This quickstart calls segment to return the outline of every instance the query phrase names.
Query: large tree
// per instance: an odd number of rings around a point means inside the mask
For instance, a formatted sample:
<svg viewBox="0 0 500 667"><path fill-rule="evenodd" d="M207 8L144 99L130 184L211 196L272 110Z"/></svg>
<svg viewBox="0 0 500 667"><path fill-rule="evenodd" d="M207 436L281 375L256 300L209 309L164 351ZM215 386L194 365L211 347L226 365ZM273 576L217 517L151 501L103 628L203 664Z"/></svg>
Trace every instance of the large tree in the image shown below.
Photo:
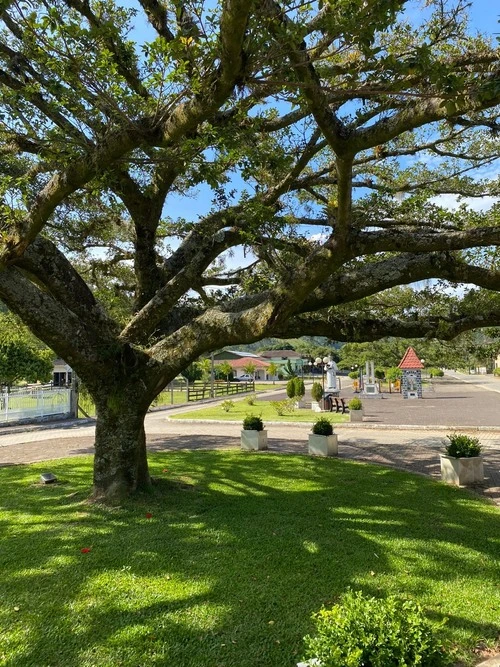
<svg viewBox="0 0 500 667"><path fill-rule="evenodd" d="M412 8L406 0L333 0L300 4L270 0L173 1L139 0L136 7L103 0L16 1L0 3L1 168L0 298L81 376L96 404L97 416L94 490L97 497L111 497L149 486L143 417L158 391L201 354L232 344L256 341L267 336L321 335L340 340L368 340L387 335L451 337L464 329L500 324L496 252L500 239L497 207L484 214L443 210L428 200L434 195L459 194L475 197L498 194L498 181L487 179L498 156L499 54L486 38L472 35L465 24L463 0L455 6L429 0L422 24L408 23ZM431 278L478 286L477 299L440 298L432 305L389 297L390 308L377 295L397 286ZM238 246L250 252L242 268L224 260Z"/></svg>

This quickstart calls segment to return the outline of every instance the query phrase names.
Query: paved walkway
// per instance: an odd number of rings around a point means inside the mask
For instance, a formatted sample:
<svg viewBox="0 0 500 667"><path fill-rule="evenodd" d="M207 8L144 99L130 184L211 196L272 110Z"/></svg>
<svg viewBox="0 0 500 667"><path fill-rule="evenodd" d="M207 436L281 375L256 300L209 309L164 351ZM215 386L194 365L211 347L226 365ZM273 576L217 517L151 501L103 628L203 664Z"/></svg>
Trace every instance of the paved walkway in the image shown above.
<svg viewBox="0 0 500 667"><path fill-rule="evenodd" d="M335 429L338 435L340 457L391 466L439 478L439 454L443 449L446 433L460 425L460 430L473 433L479 436L484 449L486 478L484 487L479 490L500 505L500 381L496 384L491 383L491 390L472 384L462 382L460 378L448 378L434 384L434 389L421 401L405 401L397 394L384 399L370 399L365 401L366 421L362 424L338 425ZM0 434L0 466L48 460L93 452L95 428L93 422L83 424L74 422L46 427L17 427ZM178 449L211 449L239 447L240 423L169 421L169 415L187 408L176 408L172 410L150 413L145 421L149 451L166 451ZM307 436L310 426L306 424L268 424L269 451L302 454L307 453ZM348 396L350 391L346 389L342 394Z"/></svg>

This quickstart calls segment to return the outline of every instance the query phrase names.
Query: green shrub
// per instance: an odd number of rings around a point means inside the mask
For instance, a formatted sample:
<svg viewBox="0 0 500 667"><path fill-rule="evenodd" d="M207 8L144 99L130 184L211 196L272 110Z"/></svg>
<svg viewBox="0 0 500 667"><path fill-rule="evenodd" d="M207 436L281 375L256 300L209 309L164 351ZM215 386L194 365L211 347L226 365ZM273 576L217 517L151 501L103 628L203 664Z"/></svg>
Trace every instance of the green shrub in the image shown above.
<svg viewBox="0 0 500 667"><path fill-rule="evenodd" d="M450 442L446 447L446 453L450 456L456 458L465 458L478 456L481 451L481 446L478 438L473 437L463 434L455 433L447 436Z"/></svg>
<svg viewBox="0 0 500 667"><path fill-rule="evenodd" d="M247 404L252 406L255 405L256 399L257 398L255 393L252 393L245 398L245 400Z"/></svg>
<svg viewBox="0 0 500 667"><path fill-rule="evenodd" d="M349 378L355 380L359 378L359 372L357 371L353 371L348 374L348 376Z"/></svg>
<svg viewBox="0 0 500 667"><path fill-rule="evenodd" d="M270 405L276 412L279 416L283 416L289 412L294 412L294 403L293 399L285 400L287 399L279 401L270 401Z"/></svg>
<svg viewBox="0 0 500 667"><path fill-rule="evenodd" d="M359 398L355 397L348 402L348 406L349 410L353 411L357 411L362 409L363 405L362 406L362 402Z"/></svg>
<svg viewBox="0 0 500 667"><path fill-rule="evenodd" d="M384 369L380 368L376 368L378 369L375 369L374 374L375 378L379 380L383 380L385 377L385 373Z"/></svg>
<svg viewBox="0 0 500 667"><path fill-rule="evenodd" d="M390 367L386 369L385 374L386 379L390 382L394 382L402 377L402 370L397 367Z"/></svg>
<svg viewBox="0 0 500 667"><path fill-rule="evenodd" d="M286 392L289 399L293 399L296 395L296 384L295 380L297 378L293 377L288 380L286 387Z"/></svg>
<svg viewBox="0 0 500 667"><path fill-rule="evenodd" d="M247 415L243 421L243 430L251 430L260 431L264 430L264 426L261 418L257 416L253 415Z"/></svg>
<svg viewBox="0 0 500 667"><path fill-rule="evenodd" d="M295 379L294 377L295 387L295 397L298 398L303 398L305 394L305 386L304 382L302 378L296 377Z"/></svg>
<svg viewBox="0 0 500 667"><path fill-rule="evenodd" d="M420 606L415 602L394 596L383 599L363 596L361 592L348 591L331 610L323 609L312 616L316 626L316 635L305 637L306 659L316 658L323 667L417 667L437 667L451 663L451 659L444 652L437 633L440 626L433 626L425 617Z"/></svg>
<svg viewBox="0 0 500 667"><path fill-rule="evenodd" d="M235 402L229 399L230 400L226 400L221 403L221 408L224 410L222 411L228 412L235 407Z"/></svg>
<svg viewBox="0 0 500 667"><path fill-rule="evenodd" d="M493 372L494 376L499 377L500 377L500 367L496 368L495 368Z"/></svg>
<svg viewBox="0 0 500 667"><path fill-rule="evenodd" d="M444 376L444 372L440 368L432 367L427 369L427 371L430 377L442 377Z"/></svg>
<svg viewBox="0 0 500 667"><path fill-rule="evenodd" d="M331 423L328 419L324 417L320 417L313 425L312 432L317 435L321 435L328 436L333 434L333 428Z"/></svg>
<svg viewBox="0 0 500 667"><path fill-rule="evenodd" d="M315 382L312 384L311 391L311 396L313 400L319 402L323 395L323 391L322 386L319 382Z"/></svg>

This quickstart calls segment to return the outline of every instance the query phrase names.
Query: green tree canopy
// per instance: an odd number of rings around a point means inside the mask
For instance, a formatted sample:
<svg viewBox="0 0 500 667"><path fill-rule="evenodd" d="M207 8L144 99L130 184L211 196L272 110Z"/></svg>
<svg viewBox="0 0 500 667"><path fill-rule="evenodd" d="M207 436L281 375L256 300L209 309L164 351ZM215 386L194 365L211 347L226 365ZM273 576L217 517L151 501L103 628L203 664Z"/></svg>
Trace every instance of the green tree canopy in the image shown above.
<svg viewBox="0 0 500 667"><path fill-rule="evenodd" d="M0 385L10 387L15 383L21 380L29 382L48 382L52 376L54 354L39 342L20 321L10 313L0 313Z"/></svg>
<svg viewBox="0 0 500 667"><path fill-rule="evenodd" d="M141 0L136 4L100 0L8 1L1 3L0 78L2 113L0 120L0 298L80 375L96 403L97 421L94 485L96 494L109 496L149 485L143 420L149 404L163 387L193 361L212 350L271 337L325 336L332 340L363 341L388 336L452 338L463 330L500 324L498 250L500 232L498 204L486 212L442 209L434 196L497 197L500 187L493 167L498 157L499 53L494 37L475 35L468 26L464 0L453 6L430 0L420 23L412 22L414 3L403 0L314 2L307 4L230 0L212 2ZM446 281L437 301L386 291L429 279ZM446 298L448 287L476 285L456 291L456 298ZM148 21L148 31L136 28ZM235 262L238 251L246 261Z"/></svg>

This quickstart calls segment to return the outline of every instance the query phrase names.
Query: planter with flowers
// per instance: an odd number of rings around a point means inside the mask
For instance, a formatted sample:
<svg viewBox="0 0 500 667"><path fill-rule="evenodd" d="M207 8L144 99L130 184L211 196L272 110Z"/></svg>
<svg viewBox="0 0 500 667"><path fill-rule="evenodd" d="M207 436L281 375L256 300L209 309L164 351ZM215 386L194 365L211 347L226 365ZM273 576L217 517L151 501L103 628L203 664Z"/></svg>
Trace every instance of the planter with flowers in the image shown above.
<svg viewBox="0 0 500 667"><path fill-rule="evenodd" d="M309 436L308 443L308 454L314 456L336 456L338 453L338 440L337 435L333 434L333 428L331 423L327 418L323 417L317 419L312 428L312 432Z"/></svg>
<svg viewBox="0 0 500 667"><path fill-rule="evenodd" d="M241 449L246 451L261 450L267 449L267 432L264 427L261 417L250 415L243 420L243 429L241 432Z"/></svg>
<svg viewBox="0 0 500 667"><path fill-rule="evenodd" d="M455 433L447 436L449 443L446 447L446 454L441 454L441 477L444 482L459 486L465 486L483 483L484 477L483 457L481 454L481 446L478 439L464 434Z"/></svg>
<svg viewBox="0 0 500 667"><path fill-rule="evenodd" d="M362 402L359 398L355 397L348 402L348 406L350 414L350 422L363 422L363 406Z"/></svg>

